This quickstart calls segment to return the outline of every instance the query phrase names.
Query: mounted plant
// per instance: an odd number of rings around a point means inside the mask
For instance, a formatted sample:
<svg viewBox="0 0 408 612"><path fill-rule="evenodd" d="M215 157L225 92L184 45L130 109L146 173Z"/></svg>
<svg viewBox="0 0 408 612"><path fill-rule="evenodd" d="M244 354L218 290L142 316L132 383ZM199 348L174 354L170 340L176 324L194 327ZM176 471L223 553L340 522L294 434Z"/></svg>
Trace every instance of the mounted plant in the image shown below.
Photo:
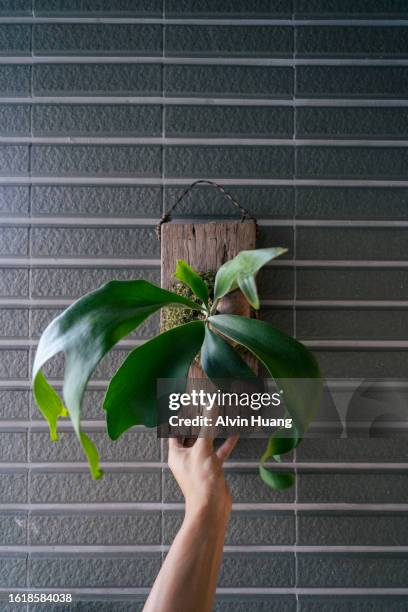
<svg viewBox="0 0 408 612"><path fill-rule="evenodd" d="M282 390L285 398L285 409L293 421L293 438L284 438L278 432L271 437L260 463L260 476L271 488L282 489L293 484L294 475L268 470L264 463L271 459L280 460L280 456L296 447L319 406L321 384L319 367L314 357L302 344L263 321L236 315L216 313L220 302L228 293L240 290L254 310L260 307L255 278L260 268L286 251L280 247L243 251L219 268L212 287L182 259L178 261L175 277L185 291L168 291L144 280L112 281L79 299L49 324L40 339L33 367L33 389L36 402L49 425L51 440L58 440L57 423L59 417L69 417L85 454L93 477L97 479L102 476L97 449L91 439L81 429L81 406L87 383L100 360L123 338L132 332L158 310L164 308L181 315L175 325L131 351L110 381L103 403L107 421L107 433L113 441L134 425L155 427L157 423L158 403L156 387L157 379L187 379L190 366L198 355L203 372L211 379L254 378L255 374L243 359L239 346L253 354L263 365ZM46 379L41 369L47 361L62 351L65 356L65 371L62 400ZM298 379L315 379L315 384L299 391Z"/></svg>

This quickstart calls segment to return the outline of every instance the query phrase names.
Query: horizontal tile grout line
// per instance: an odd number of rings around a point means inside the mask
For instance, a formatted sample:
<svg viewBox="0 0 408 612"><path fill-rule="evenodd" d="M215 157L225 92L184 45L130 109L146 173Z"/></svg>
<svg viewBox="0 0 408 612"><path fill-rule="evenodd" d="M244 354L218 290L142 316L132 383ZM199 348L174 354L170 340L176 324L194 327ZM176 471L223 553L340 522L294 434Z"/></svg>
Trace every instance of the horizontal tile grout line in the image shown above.
<svg viewBox="0 0 408 612"><path fill-rule="evenodd" d="M352 348L383 349L387 348L391 349L408 348L408 340L377 340L366 340L362 339L358 340L352 339L345 340L325 339L306 339L301 336L299 336L303 344L308 347L315 348ZM37 347L39 339L23 338L9 338L5 337L0 339L0 349L5 348L24 348ZM133 348L142 345L151 338L123 340L119 341L113 350L118 350L128 348Z"/></svg>
<svg viewBox="0 0 408 612"><path fill-rule="evenodd" d="M178 186L189 185L198 179L194 177L185 178L177 177L166 178L152 177L147 178L143 177L134 178L130 177L68 176L40 176L17 175L13 176L0 176L0 185L25 185L114 185L121 186L132 185L141 186L145 185L162 186ZM324 186L347 187L408 187L408 179L403 180L385 179L349 179L339 178L335 179L301 178L283 178L275 179L253 178L238 178L204 177L209 180L213 180L224 185L243 186Z"/></svg>
<svg viewBox="0 0 408 612"><path fill-rule="evenodd" d="M0 56L0 65L16 64L21 65L59 64L147 64L167 65L244 66L284 67L305 66L387 66L391 67L400 66L408 66L408 58L390 58L386 59L378 58L349 58L339 57L312 59L314 58L298 58L294 59L290 57L283 58L273 57L234 57L202 56L198 57L172 56L164 57L158 54L153 56L119 55L56 55L48 56L44 55L28 56L24 55L8 56Z"/></svg>
<svg viewBox="0 0 408 612"><path fill-rule="evenodd" d="M65 511L71 513L116 512L143 511L184 511L184 504L180 502L93 502L41 503L28 503L0 503L0 512L11 511L11 512L28 511L35 513ZM302 511L325 512L329 511L344 512L404 512L408 512L408 504L366 503L313 503L287 502L283 503L273 502L268 503L262 502L252 502L250 503L233 503L232 510L245 512L260 511L291 511L295 510Z"/></svg>
<svg viewBox="0 0 408 612"><path fill-rule="evenodd" d="M120 268L124 267L135 268L158 268L160 265L160 260L156 259L133 259L111 258L107 259L99 258L79 258L71 257L65 258L51 257L0 257L0 267L57 267L62 266L72 268L93 267L97 268L99 267ZM282 259L274 262L270 262L266 267L290 268L295 266L299 268L382 268L399 268L403 269L408 268L408 261L392 260L290 260Z"/></svg>
<svg viewBox="0 0 408 612"><path fill-rule="evenodd" d="M320 473L326 471L374 471L379 472L408 471L408 462L379 463L357 462L279 462L268 462L264 464L275 469L273 471L291 470L316 471ZM64 473L71 471L87 472L89 468L87 462L71 462L67 461L53 462L32 462L16 462L10 463L0 462L0 473L27 470ZM140 461L110 462L101 460L100 464L103 469L117 471L131 471L136 469L147 470L156 470L169 469L167 462ZM236 471L250 469L257 469L260 461L230 461L223 464L226 469ZM25 431L20 425L4 428L0 422L0 433L20 433ZM38 433L48 433L48 427L32 428L28 426L31 432ZM88 426L82 423L82 431L93 432L93 425ZM65 432L73 433L72 428L59 428L59 433ZM98 427L98 431L105 431L107 425L103 423L104 427ZM260 445L267 440L259 439Z"/></svg>
<svg viewBox="0 0 408 612"><path fill-rule="evenodd" d="M147 545L133 544L129 545L87 545L83 544L73 545L22 545L0 545L0 554L11 553L29 553L33 554L40 553L46 554L51 557L63 554L99 554L103 553L109 555L125 553L149 553L166 552L171 548L169 544L157 545L153 544ZM334 553L397 553L408 553L408 546L369 546L323 545L319 546L303 545L230 545L226 544L223 549L225 553L266 553L270 552L279 553L299 552L304 554L313 553L329 554Z"/></svg>
<svg viewBox="0 0 408 612"><path fill-rule="evenodd" d="M278 588L270 587L220 587L216 589L216 594L227 597L238 595L245 600L255 595L262 595L266 596L271 595L327 595L332 596L347 597L351 595L380 595L385 596L408 595L408 588L392 587L369 588L359 587L320 588L312 587L282 587ZM0 593L4 593L9 594L11 590L14 594L21 593L59 593L69 593L78 597L91 597L98 598L106 596L109 602L115 601L116 594L119 599L130 597L140 597L149 594L151 588L100 587L96 588L83 587L66 589L59 587L31 587L0 587Z"/></svg>
<svg viewBox="0 0 408 612"><path fill-rule="evenodd" d="M200 105L213 106L256 106L319 107L323 106L338 107L408 107L408 99L366 98L354 98L350 99L336 98L249 98L205 97L147 96L134 96L128 95L118 96L104 95L95 96L89 95L67 96L34 96L27 97L0 96L0 104L7 104L93 104L144 105L148 104L169 106L176 105L187 105L196 106Z"/></svg>
<svg viewBox="0 0 408 612"><path fill-rule="evenodd" d="M112 216L106 217L90 216L45 216L30 217L18 216L4 216L0 214L0 225L14 226L18 225L49 226L73 226L77 227L102 226L123 226L127 227L150 226L155 227L159 221L159 218L130 217L116 217ZM258 217L257 222L259 226L270 227L293 227L294 223L299 227L331 227L352 228L361 227L365 228L374 227L383 228L392 227L401 228L408 227L408 220L402 219L298 219L279 219ZM193 216L177 217L178 222L190 222L194 220ZM196 217L199 221L204 218Z"/></svg>
<svg viewBox="0 0 408 612"><path fill-rule="evenodd" d="M172 17L164 17L99 16L73 16L69 17L57 16L35 15L31 16L8 16L0 17L0 24L87 24L122 24L129 25L133 24L154 25L217 25L246 26L261 25L292 26L360 26L408 26L408 20L397 16L393 18L357 18L309 18L296 17L290 18L285 16L272 18L266 17Z"/></svg>
<svg viewBox="0 0 408 612"><path fill-rule="evenodd" d="M293 300L289 299L287 300L261 299L261 306L269 309L286 307L291 309L294 305L298 308L366 308L382 309L385 308L408 308L408 300L303 300L299 299ZM72 304L77 298L68 299L46 298L21 299L17 298L0 298L0 308L34 308L64 308Z"/></svg>
<svg viewBox="0 0 408 612"><path fill-rule="evenodd" d="M276 146L323 147L408 147L408 139L359 139L313 138L271 138L233 137L229 138L219 137L206 138L202 137L148 137L74 136L0 136L0 145L10 144L15 145L33 144L44 145L76 145L80 144L89 145L145 145L170 147L171 146L260 146L265 147Z"/></svg>

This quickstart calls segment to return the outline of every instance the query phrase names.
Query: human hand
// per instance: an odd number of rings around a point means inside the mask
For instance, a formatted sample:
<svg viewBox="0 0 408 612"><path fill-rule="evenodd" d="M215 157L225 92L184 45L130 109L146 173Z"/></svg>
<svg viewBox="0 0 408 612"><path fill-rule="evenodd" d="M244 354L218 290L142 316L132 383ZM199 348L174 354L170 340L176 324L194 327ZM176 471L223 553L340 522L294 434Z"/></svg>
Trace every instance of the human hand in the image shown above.
<svg viewBox="0 0 408 612"><path fill-rule="evenodd" d="M225 440L216 451L213 446L213 440L208 438L197 438L192 446L185 446L179 438L169 438L169 455L168 460L169 466L179 485L185 498L186 506L186 517L204 513L211 516L219 521L223 519L228 520L231 509L232 501L229 488L224 477L223 464L230 455L238 440L238 436L234 436Z"/></svg>

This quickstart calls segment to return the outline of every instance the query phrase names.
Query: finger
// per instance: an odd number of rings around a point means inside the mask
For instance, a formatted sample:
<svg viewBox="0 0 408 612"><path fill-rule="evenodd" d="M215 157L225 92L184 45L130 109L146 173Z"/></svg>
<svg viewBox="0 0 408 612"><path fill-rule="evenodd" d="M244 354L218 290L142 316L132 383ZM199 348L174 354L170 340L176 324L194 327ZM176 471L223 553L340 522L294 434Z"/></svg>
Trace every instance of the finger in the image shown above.
<svg viewBox="0 0 408 612"><path fill-rule="evenodd" d="M183 447L183 440L180 438L170 438L168 439L169 451L174 451Z"/></svg>
<svg viewBox="0 0 408 612"><path fill-rule="evenodd" d="M240 436L231 436L225 440L221 446L217 449L216 453L221 462L224 463L228 458L236 445Z"/></svg>

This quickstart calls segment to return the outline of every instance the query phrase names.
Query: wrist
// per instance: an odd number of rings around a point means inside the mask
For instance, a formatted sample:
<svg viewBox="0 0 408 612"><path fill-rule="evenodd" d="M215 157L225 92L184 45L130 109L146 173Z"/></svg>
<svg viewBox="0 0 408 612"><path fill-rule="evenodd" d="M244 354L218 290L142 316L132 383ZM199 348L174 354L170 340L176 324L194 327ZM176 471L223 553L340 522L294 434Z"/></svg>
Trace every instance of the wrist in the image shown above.
<svg viewBox="0 0 408 612"><path fill-rule="evenodd" d="M215 526L225 529L229 519L231 511L231 504L230 500L220 500L206 499L203 500L186 502L185 519L188 522L200 523L208 527Z"/></svg>

